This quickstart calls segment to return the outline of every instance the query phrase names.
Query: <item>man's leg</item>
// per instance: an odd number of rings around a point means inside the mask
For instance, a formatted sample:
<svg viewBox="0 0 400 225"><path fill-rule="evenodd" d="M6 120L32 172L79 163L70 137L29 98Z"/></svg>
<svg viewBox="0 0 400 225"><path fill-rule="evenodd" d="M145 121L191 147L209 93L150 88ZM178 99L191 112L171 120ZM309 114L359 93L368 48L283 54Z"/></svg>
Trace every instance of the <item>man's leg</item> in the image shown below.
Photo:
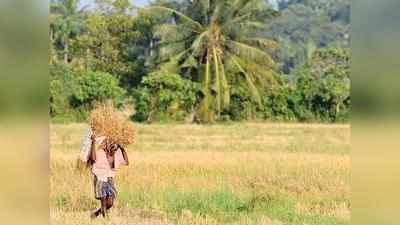
<svg viewBox="0 0 400 225"><path fill-rule="evenodd" d="M112 197L107 197L106 200L106 208L108 211L111 207L112 209L114 198Z"/></svg>
<svg viewBox="0 0 400 225"><path fill-rule="evenodd" d="M98 217L101 213L102 211L102 207L99 208L99 209L95 211L91 214L91 218L93 218L93 219ZM100 199L100 204L102 202Z"/></svg>
<svg viewBox="0 0 400 225"><path fill-rule="evenodd" d="M105 197L101 199L101 213L104 218L106 215L107 198Z"/></svg>

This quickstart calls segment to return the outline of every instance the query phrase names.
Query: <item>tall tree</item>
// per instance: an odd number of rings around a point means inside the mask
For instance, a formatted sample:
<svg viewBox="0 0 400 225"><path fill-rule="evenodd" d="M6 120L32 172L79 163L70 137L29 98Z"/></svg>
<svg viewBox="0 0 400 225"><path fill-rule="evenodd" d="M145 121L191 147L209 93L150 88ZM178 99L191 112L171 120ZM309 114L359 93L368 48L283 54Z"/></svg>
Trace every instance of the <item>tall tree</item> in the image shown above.
<svg viewBox="0 0 400 225"><path fill-rule="evenodd" d="M161 69L168 70L178 70L168 72L178 72L188 75L193 79L201 82L204 96L198 111L201 120L207 122L219 117L221 112L230 105L230 76L242 76L247 84L254 101L261 104L261 99L258 87L267 86L276 81L277 66L271 57L268 51L277 47L277 43L264 36L268 21L278 14L269 7L264 0L185 0L178 8L174 5L166 6L161 4L150 6L146 10L150 12L164 13L170 16L169 23L159 25L156 29L156 34L160 40L158 44L160 52L161 61L166 62Z"/></svg>
<svg viewBox="0 0 400 225"><path fill-rule="evenodd" d="M50 40L54 42L58 40L62 46L63 50L63 59L65 63L68 63L70 59L69 52L70 54L70 39L79 32L80 25L83 17L83 13L87 7L87 6L80 8L80 0L52 0L50 3L50 10L51 14L50 21L50 33Z"/></svg>
<svg viewBox="0 0 400 225"><path fill-rule="evenodd" d="M142 76L147 73L147 67L145 64L147 58L150 53L148 53L150 38L149 40L152 23L148 16L135 15L134 6L125 0L109 1L111 0L96 0L97 6L100 11L91 12L84 22L84 31L75 41L73 47L73 52L76 59L75 61L78 66L95 71L105 71L117 77L120 81L121 86L127 89L131 89L139 84Z"/></svg>
<svg viewBox="0 0 400 225"><path fill-rule="evenodd" d="M287 42L279 49L279 53L274 58L282 64L282 71L287 74L294 71L306 63L308 56L311 53L308 48L314 44L316 48L337 47L348 47L350 42L349 34L350 22L350 0L278 0L279 6L282 16L276 20L271 24L271 31L268 33L273 37L281 40L281 42Z"/></svg>

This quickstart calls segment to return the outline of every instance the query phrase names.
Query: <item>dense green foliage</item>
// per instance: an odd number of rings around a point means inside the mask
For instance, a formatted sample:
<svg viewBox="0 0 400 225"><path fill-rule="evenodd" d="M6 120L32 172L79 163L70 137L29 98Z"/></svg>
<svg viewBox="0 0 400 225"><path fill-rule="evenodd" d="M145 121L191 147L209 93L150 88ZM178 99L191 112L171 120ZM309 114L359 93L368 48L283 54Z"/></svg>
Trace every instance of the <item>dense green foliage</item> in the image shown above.
<svg viewBox="0 0 400 225"><path fill-rule="evenodd" d="M142 82L142 87L136 91L134 95L136 100L136 109L137 111L134 118L139 121L170 121L168 120L182 121L193 112L197 97L200 91L200 87L198 84L186 79L181 78L180 75L159 72L155 72L145 77Z"/></svg>
<svg viewBox="0 0 400 225"><path fill-rule="evenodd" d="M88 105L93 102L105 101L110 99L114 101L114 103L118 104L122 103L124 92L124 90L118 86L118 81L116 78L105 72L79 71L77 79L77 86L73 93L73 104L76 106Z"/></svg>
<svg viewBox="0 0 400 225"><path fill-rule="evenodd" d="M264 94L262 107L252 100L245 87L237 86L232 93L232 101L230 107L224 113L224 119L233 120L260 119L265 119L275 121L309 121L341 122L349 120L350 95L349 51L344 49L330 48L315 51L311 60L292 74L284 77L282 84Z"/></svg>
<svg viewBox="0 0 400 225"><path fill-rule="evenodd" d="M75 110L72 107L70 103L70 99L73 95L74 88L76 87L75 75L73 71L71 71L68 67L60 65L51 65L50 68L50 115L54 118L58 118L55 120L73 120L74 118L73 114Z"/></svg>
<svg viewBox="0 0 400 225"><path fill-rule="evenodd" d="M73 70L67 66L59 65L50 66L50 113L54 120L59 122L78 121L82 121L86 119L89 111L94 103L108 100L112 100L117 106L123 102L125 90L118 86L118 80L114 77L107 73L101 72L96 72L84 70Z"/></svg>
<svg viewBox="0 0 400 225"><path fill-rule="evenodd" d="M97 0L95 9L91 10L81 7L78 0L51 0L50 30L51 116L56 121L78 121L86 119L92 103L99 101L111 100L121 106L130 99L134 100L134 119L140 121L189 121L206 122L236 120L309 121L340 122L349 119L350 98L349 55L348 48L349 44L350 0L278 0L278 10L273 10L266 0L156 0L144 9L135 8L126 0Z"/></svg>
<svg viewBox="0 0 400 225"><path fill-rule="evenodd" d="M297 71L292 75L288 77L287 85L281 87L267 97L265 108L271 119L299 121L327 121L331 122L340 121L345 121L349 118L350 98L350 83L349 54L348 50L333 48L329 49L317 51L313 54L312 60Z"/></svg>

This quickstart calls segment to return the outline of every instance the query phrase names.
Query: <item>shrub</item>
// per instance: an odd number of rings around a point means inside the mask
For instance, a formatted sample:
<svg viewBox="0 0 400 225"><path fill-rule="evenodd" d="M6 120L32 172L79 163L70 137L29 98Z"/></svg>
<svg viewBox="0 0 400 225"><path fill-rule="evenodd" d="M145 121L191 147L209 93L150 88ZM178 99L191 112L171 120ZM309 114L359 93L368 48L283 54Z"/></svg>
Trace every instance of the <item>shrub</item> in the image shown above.
<svg viewBox="0 0 400 225"><path fill-rule="evenodd" d="M122 104L124 97L124 90L118 86L118 80L110 74L106 73L81 70L77 71L72 69L68 66L62 65L50 65L50 114L54 122L78 122L87 120L91 108L94 102L102 102L106 100L111 100L116 105Z"/></svg>
<svg viewBox="0 0 400 225"><path fill-rule="evenodd" d="M321 49L315 52L311 62L303 67L297 74L296 88L303 93L308 108L313 111L315 118L323 121L336 122L347 120L349 118L350 98L350 77L349 52L347 49L335 48L330 48L326 49Z"/></svg>
<svg viewBox="0 0 400 225"><path fill-rule="evenodd" d="M304 96L300 91L290 85L286 85L281 87L277 88L272 92L265 98L264 111L264 118L271 120L280 121L310 121L314 119L313 114L310 109L308 109L304 100Z"/></svg>
<svg viewBox="0 0 400 225"><path fill-rule="evenodd" d="M329 48L331 49L321 49L315 52L311 61L291 75L292 81L287 81L285 85L273 91L265 99L266 102L264 110L265 116L274 120L297 121L311 121L334 122L340 122L348 120L350 112L350 80L348 51L344 49Z"/></svg>
<svg viewBox="0 0 400 225"><path fill-rule="evenodd" d="M77 107L81 107L82 106L86 107L90 107L92 103L97 102L103 102L107 100L111 100L115 105L121 105L123 102L125 92L122 88L118 86L118 79L110 74L102 72L84 71L80 71L77 80L77 88L75 88L73 93L72 104Z"/></svg>
<svg viewBox="0 0 400 225"><path fill-rule="evenodd" d="M70 99L73 94L73 91L76 87L76 76L72 70L68 67L63 65L51 65L49 70L50 74L50 115L55 121L62 122L74 121L73 111L74 111L70 104Z"/></svg>
<svg viewBox="0 0 400 225"><path fill-rule="evenodd" d="M231 90L231 98L229 107L222 113L222 118L226 118L225 120L241 121L244 120L252 120L256 119L260 117L260 108L258 104L252 100L250 93L247 89L247 87L240 85L236 85Z"/></svg>
<svg viewBox="0 0 400 225"><path fill-rule="evenodd" d="M192 81L183 78L176 74L159 72L155 72L143 78L140 89L137 89L133 94L136 105L136 112L133 118L138 121L181 121L192 112L196 103L197 97L200 91L200 86Z"/></svg>

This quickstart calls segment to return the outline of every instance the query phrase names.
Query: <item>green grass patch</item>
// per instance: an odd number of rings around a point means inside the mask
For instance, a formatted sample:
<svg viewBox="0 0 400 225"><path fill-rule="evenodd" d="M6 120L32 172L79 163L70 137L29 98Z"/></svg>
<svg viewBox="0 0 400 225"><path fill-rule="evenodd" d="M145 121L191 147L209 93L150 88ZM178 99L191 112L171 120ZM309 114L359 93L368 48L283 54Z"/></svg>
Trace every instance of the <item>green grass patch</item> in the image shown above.
<svg viewBox="0 0 400 225"><path fill-rule="evenodd" d="M156 209L167 213L169 217L174 218L179 221L183 212L190 211L194 217L212 218L222 224L234 223L244 217L256 223L260 218L267 217L285 224L300 225L306 224L315 225L347 225L350 221L330 216L308 213L303 214L296 211L295 207L296 201L288 196L278 193L259 193L255 194L252 192L236 192L227 188L218 190L197 190L183 191L176 189L170 188L163 191L147 189L130 189L127 185L121 189L121 194L118 201L124 206L146 209Z"/></svg>

